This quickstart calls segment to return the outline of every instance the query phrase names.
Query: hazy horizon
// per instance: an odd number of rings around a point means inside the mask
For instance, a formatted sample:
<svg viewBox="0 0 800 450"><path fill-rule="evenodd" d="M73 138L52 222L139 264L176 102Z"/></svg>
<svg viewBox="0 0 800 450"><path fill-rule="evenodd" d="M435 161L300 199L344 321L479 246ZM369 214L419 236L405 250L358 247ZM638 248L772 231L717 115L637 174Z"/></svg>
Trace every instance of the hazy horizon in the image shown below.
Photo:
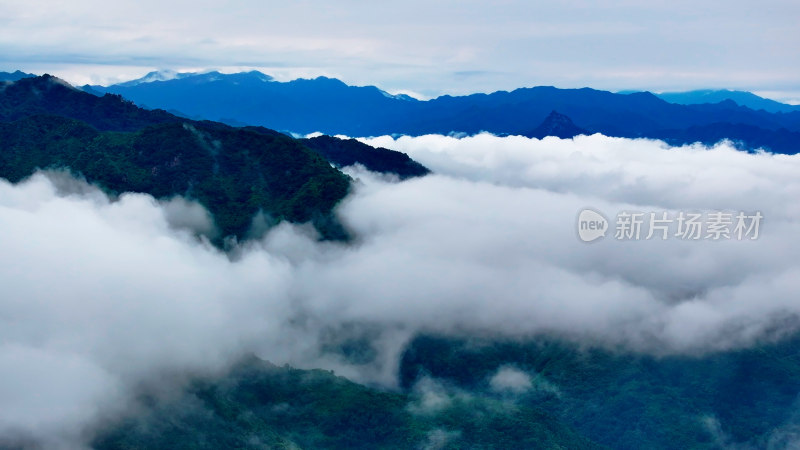
<svg viewBox="0 0 800 450"><path fill-rule="evenodd" d="M749 92L760 97L790 105L800 105L800 99L786 98L783 92L769 91L751 91L726 87L700 87L682 90L634 89L599 89L592 86L557 86L550 84L528 85L522 85L511 88L485 91L468 92L461 94L451 94L446 92L433 96L424 95L417 92L402 89L388 90L376 84L352 84L342 79L322 74L296 77L279 77L255 68L213 68L179 70L165 69L154 69L140 75L130 78L111 80L102 83L83 83L68 79L61 75L56 71L27 72L23 70L12 68L0 69L0 72L12 73L18 70L40 76L46 74L53 75L77 87L88 85L102 86L107 87L116 84L139 80L152 73L199 74L214 72L225 74L231 74L256 71L268 76L279 82L288 82L303 79L307 80L321 77L336 78L350 86L365 87L376 87L392 95L407 95L421 101L430 100L441 96L454 95L487 94L504 91L509 92L519 88L552 87L560 89L576 89L589 88L623 94L638 92L650 92L657 95L675 93L683 93L697 91L727 91Z"/></svg>

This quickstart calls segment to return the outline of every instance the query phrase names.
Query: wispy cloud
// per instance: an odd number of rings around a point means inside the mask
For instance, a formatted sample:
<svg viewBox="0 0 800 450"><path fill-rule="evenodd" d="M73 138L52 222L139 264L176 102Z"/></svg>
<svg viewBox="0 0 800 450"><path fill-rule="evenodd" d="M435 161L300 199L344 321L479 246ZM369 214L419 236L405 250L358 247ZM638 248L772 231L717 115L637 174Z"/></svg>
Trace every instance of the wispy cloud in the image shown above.
<svg viewBox="0 0 800 450"><path fill-rule="evenodd" d="M356 189L337 211L357 239L349 244L316 242L309 227L281 224L259 241L249 243L226 255L195 237L193 230L208 230L207 218L197 205L182 200L158 201L141 194L124 195L116 202L81 182L38 175L16 186L0 181L0 276L4 293L0 300L0 443L29 438L45 442L83 442L98 418L121 413L136 386L220 369L248 351L280 364L329 368L354 379L394 384L403 345L417 331L523 337L547 333L587 343L655 353L709 352L745 346L798 330L800 264L794 256L800 249L796 235L800 222L800 157L743 153L726 146L669 148L664 143L593 136L567 140L480 136L458 139L441 136L372 139L371 143L405 151L438 173L398 184L353 167ZM588 205L610 214L625 209L761 210L765 218L760 238L753 241L618 241L610 238L588 245L576 238L576 212ZM374 351L357 362L335 351L337 341L360 338ZM23 395L19 392L45 392L46 396ZM503 376L524 383L521 376Z"/></svg>

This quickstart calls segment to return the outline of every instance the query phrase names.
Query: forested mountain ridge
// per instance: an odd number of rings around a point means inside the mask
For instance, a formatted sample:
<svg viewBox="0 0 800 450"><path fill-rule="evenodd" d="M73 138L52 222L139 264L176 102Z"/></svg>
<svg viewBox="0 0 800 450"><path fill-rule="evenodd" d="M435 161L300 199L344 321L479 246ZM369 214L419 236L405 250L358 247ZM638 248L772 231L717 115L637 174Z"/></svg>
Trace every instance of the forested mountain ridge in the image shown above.
<svg viewBox="0 0 800 450"><path fill-rule="evenodd" d="M501 395L481 393L454 395L453 399L436 404L422 391L394 392L358 384L323 370L301 370L288 367L278 367L254 357L246 359L219 378L197 377L180 397L165 401L143 398L143 403L151 405L138 415L110 423L100 431L92 444L95 449L152 448L217 449L222 448L390 449L525 448L599 450L603 448L537 406L514 401Z"/></svg>
<svg viewBox="0 0 800 450"><path fill-rule="evenodd" d="M314 221L326 237L341 237L342 231L332 224L331 210L349 191L349 178L334 168L320 155L288 136L234 128L223 124L183 119L159 110L143 110L115 95L97 97L79 91L52 76L23 79L0 86L0 176L14 182L29 176L37 169L68 169L112 193L143 192L161 198L179 195L200 201L212 214L222 236L245 237L255 214L260 211L276 221L284 219L294 222Z"/></svg>

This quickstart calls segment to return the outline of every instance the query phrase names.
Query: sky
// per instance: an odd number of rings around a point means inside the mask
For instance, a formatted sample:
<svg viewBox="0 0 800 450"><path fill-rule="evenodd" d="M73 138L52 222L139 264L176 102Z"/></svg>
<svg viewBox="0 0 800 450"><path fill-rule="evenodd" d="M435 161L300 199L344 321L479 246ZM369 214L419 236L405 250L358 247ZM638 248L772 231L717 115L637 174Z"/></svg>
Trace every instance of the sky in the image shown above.
<svg viewBox="0 0 800 450"><path fill-rule="evenodd" d="M745 0L563 1L498 0L494 1L459 0L386 2L358 0L238 1L121 1L77 0L69 2L34 0L24 2L1 0L0 5L0 70L21 70L36 73L50 72L75 84L106 84L136 78L152 70L260 70L281 80L323 75L339 78L352 85L376 85L392 93L407 93L425 98L439 95L506 90L525 86L590 87L609 90L643 89L656 92L708 88L744 89L790 103L800 103L800 31L800 3L793 0L749 1Z"/></svg>
<svg viewBox="0 0 800 450"><path fill-rule="evenodd" d="M218 374L241 357L253 353L276 364L329 369L356 381L396 388L400 356L406 344L417 333L523 338L546 334L590 345L651 354L697 354L749 347L800 331L800 273L798 229L800 222L800 156L740 152L725 143L709 148L699 145L671 148L662 142L582 135L574 139L503 137L482 134L459 139L447 136L377 137L365 141L403 151L434 170L435 174L402 182L355 167L346 170L355 180L352 193L337 207L337 215L355 238L351 243L319 242L310 226L283 224L225 254L192 234L211 230L211 218L198 204L178 198L157 200L145 194L126 194L112 200L96 188L61 172L38 174L16 185L0 180L0 335L0 445L33 439L45 448L79 448L103 419L116 419L133 410L135 395L144 385L174 393L182 375ZM616 239L613 232L589 244L578 239L576 217L589 206L612 220L620 211L683 212L743 211L763 214L758 239ZM354 363L335 350L341 342L362 338L374 351L374 358ZM503 368L487 383L499 391L529 388L531 380Z"/></svg>

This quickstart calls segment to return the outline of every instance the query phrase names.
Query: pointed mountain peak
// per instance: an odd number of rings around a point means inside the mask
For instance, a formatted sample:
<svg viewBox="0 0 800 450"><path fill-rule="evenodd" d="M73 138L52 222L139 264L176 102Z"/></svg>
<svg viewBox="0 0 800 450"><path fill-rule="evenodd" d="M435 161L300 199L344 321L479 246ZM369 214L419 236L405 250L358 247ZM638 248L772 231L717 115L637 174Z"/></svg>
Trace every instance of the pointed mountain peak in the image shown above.
<svg viewBox="0 0 800 450"><path fill-rule="evenodd" d="M572 123L572 120L567 116L556 111L557 110L552 110L548 116L546 117L545 122L555 122L553 121L562 122L567 122Z"/></svg>
<svg viewBox="0 0 800 450"><path fill-rule="evenodd" d="M553 110L536 129L531 132L526 134L526 136L540 139L546 136L555 136L563 139L572 138L578 135L585 134L589 134L589 132L575 125L571 118L554 110Z"/></svg>

